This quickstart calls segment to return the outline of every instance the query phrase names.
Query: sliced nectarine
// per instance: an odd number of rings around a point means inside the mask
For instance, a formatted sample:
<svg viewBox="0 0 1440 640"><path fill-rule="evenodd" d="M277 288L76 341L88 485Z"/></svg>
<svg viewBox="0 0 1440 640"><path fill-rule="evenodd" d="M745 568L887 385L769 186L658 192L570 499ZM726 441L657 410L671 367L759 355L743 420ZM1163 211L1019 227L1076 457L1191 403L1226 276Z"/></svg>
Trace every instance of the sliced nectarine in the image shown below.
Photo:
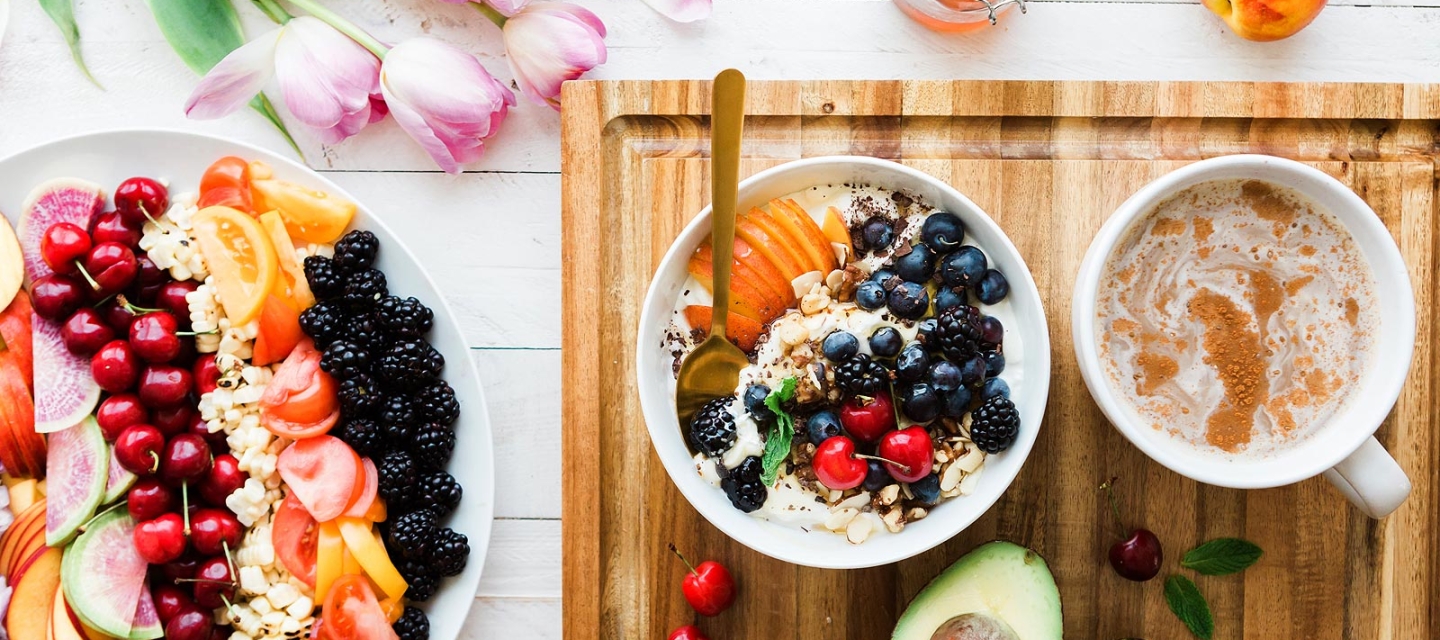
<svg viewBox="0 0 1440 640"><path fill-rule="evenodd" d="M727 319L726 331L728 339L742 350L748 353L753 353L759 338L764 333L764 326L752 319L741 316L732 312ZM698 329L707 336L713 314L713 307L701 305L689 305L683 311L685 318L692 328Z"/></svg>
<svg viewBox="0 0 1440 640"><path fill-rule="evenodd" d="M810 255L766 209L754 208L744 216L767 235L772 242L769 246L778 248L780 253L788 255L798 272L791 279L799 275L817 269L811 262Z"/></svg>
<svg viewBox="0 0 1440 640"><path fill-rule="evenodd" d="M782 238L776 237L753 219L752 214L744 214L737 216L737 238L743 239L757 251L764 254L771 261L787 280L791 280L807 270L803 258L794 254L785 246L787 242Z"/></svg>
<svg viewBox="0 0 1440 640"><path fill-rule="evenodd" d="M797 231L797 238L806 244L807 251L819 258L819 269L826 274L837 266L837 262L829 240L811 215L793 199L785 199L778 201L786 213L786 217L793 225L793 229Z"/></svg>
<svg viewBox="0 0 1440 640"><path fill-rule="evenodd" d="M51 632L50 638L54 640L87 640L76 620L71 616L63 595L63 589L57 585L53 601L51 612L50 628Z"/></svg>
<svg viewBox="0 0 1440 640"><path fill-rule="evenodd" d="M742 265L770 291L777 295L787 307L793 304L795 298L789 279L763 252L759 251L751 244L742 238L737 236L734 240L734 258L737 263Z"/></svg>
<svg viewBox="0 0 1440 640"><path fill-rule="evenodd" d="M45 640L50 631L50 621L55 592L59 588L62 549L42 547L37 556L18 571L10 603L10 614L6 618L6 630L10 640Z"/></svg>
<svg viewBox="0 0 1440 640"><path fill-rule="evenodd" d="M792 246L801 252L806 259L807 271L820 271L826 274L832 269L835 261L828 242L807 215L797 215L780 200L774 200L765 211L778 229L786 235ZM814 241L806 230L807 225L813 229L820 241Z"/></svg>
<svg viewBox="0 0 1440 640"><path fill-rule="evenodd" d="M766 322L784 312L785 303L754 280L754 276L744 266L732 261L730 310L762 322ZM712 273L712 253L710 245L706 242L700 246L690 260L688 266L689 271L705 288L713 293Z"/></svg>
<svg viewBox="0 0 1440 640"><path fill-rule="evenodd" d="M838 207L830 206L825 214L821 231L830 242L840 244L846 247L848 257L855 255L848 226L845 222Z"/></svg>
<svg viewBox="0 0 1440 640"><path fill-rule="evenodd" d="M23 508L15 507L12 500L12 508L20 514L0 538L0 577L5 577L8 583L12 570L17 568L22 548L33 542L37 531L43 537L45 517L45 508L42 503L33 502Z"/></svg>

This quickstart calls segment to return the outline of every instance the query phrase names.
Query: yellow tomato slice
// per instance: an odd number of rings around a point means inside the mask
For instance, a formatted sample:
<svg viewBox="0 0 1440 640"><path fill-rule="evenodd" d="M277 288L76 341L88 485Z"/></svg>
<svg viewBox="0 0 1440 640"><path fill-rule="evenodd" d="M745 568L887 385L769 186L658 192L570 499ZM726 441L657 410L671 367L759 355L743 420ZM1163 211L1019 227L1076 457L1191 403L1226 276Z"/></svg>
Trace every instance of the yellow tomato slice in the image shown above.
<svg viewBox="0 0 1440 640"><path fill-rule="evenodd" d="M253 192L258 193L265 206L279 211L290 237L313 243L328 243L337 240L349 225L356 211L356 204L287 181L252 179L251 186Z"/></svg>
<svg viewBox="0 0 1440 640"><path fill-rule="evenodd" d="M359 518L342 516L335 520L346 545L366 573L389 598L398 598L403 595L408 586L388 556L383 545L373 536L370 522Z"/></svg>
<svg viewBox="0 0 1440 640"><path fill-rule="evenodd" d="M317 563L315 592L317 601L322 601L337 578L342 574L343 566L344 544L337 525L333 521L319 524L319 535L317 545Z"/></svg>
<svg viewBox="0 0 1440 640"><path fill-rule="evenodd" d="M304 274L303 267L297 255L281 215L276 211L270 211L260 215L258 219L269 236L276 250L278 264L281 270L276 285L277 292L294 303L295 308L302 310L314 305L316 301Z"/></svg>
<svg viewBox="0 0 1440 640"><path fill-rule="evenodd" d="M242 325L257 317L268 294L273 290L279 269L275 250L268 235L255 219L244 213L229 207L213 206L201 210L193 217L193 230L201 252L210 271L214 276L222 307L233 324Z"/></svg>

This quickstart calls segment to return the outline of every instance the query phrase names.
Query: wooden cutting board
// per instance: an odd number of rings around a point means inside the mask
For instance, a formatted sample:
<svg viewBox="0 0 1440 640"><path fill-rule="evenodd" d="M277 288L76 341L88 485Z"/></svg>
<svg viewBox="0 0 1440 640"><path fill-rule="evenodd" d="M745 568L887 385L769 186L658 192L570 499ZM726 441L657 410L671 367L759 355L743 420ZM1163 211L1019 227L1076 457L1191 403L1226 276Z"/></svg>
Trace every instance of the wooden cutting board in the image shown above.
<svg viewBox="0 0 1440 640"><path fill-rule="evenodd" d="M998 220L1034 271L1049 316L1054 362L1049 407L1034 451L1018 479L985 517L945 545L902 563L868 570L832 571L801 568L769 559L728 539L698 515L671 483L649 443L635 387L633 340L646 287L657 263L681 228L708 201L708 82L694 81L571 82L564 90L563 135L563 444L564 632L567 640L659 638L695 618L679 592L684 569L665 549L668 542L728 565L741 585L736 607L699 625L715 640L887 638L896 615L935 574L975 545L998 537L1030 546L1047 558L1060 586L1067 638L1190 638L1165 605L1160 580L1138 584L1119 579L1104 561L1113 530L1098 484L1112 475L1121 476L1122 507L1130 520L1154 530L1165 544L1168 574L1186 549L1212 537L1244 536L1265 548L1261 562L1241 575L1196 579L1214 611L1217 638L1440 638L1440 429L1433 394L1440 366L1435 354L1437 174L1440 134L1440 85L1093 82L930 82L884 81L756 82L750 87L742 175L808 155L859 154L894 159L948 181ZM1073 353L1069 322L1072 282L1090 239L1118 204L1151 179L1194 160L1232 153L1265 153L1306 161L1343 180L1373 206L1395 236L1409 266L1419 308L1418 339L1409 383L1378 436L1414 481L1414 493L1397 513L1382 521L1366 519L1320 478L1277 489L1245 492L1199 485L1153 463L1109 426L1085 389Z"/></svg>

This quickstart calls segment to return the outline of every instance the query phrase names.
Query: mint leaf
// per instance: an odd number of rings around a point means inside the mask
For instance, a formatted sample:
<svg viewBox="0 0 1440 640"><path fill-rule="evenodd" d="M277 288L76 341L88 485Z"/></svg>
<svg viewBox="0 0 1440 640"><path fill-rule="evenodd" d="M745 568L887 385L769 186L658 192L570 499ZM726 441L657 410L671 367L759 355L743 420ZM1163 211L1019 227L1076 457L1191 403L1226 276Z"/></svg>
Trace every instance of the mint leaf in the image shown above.
<svg viewBox="0 0 1440 640"><path fill-rule="evenodd" d="M1186 553L1182 560L1181 565L1204 575L1224 575L1236 573L1245 569L1257 562L1264 553L1260 547L1249 541L1237 538L1219 538L1207 542Z"/></svg>
<svg viewBox="0 0 1440 640"><path fill-rule="evenodd" d="M1187 627L1193 635L1202 640L1211 640L1214 630L1213 619L1207 602L1193 581L1183 575L1170 575L1164 586L1164 594L1170 609Z"/></svg>
<svg viewBox="0 0 1440 640"><path fill-rule="evenodd" d="M781 381L777 389L772 390L765 400L765 404L776 416L775 424L767 435L762 461L763 470L761 480L767 487L773 485L777 479L779 470L789 455L794 435L794 418L782 408L782 404L794 397L797 381L796 377L788 377Z"/></svg>

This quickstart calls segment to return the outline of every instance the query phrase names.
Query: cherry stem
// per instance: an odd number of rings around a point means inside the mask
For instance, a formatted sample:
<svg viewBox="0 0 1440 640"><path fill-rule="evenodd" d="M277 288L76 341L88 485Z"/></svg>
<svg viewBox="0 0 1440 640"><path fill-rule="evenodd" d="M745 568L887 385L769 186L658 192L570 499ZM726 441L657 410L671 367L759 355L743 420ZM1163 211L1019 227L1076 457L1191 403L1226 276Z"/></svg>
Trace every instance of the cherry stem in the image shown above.
<svg viewBox="0 0 1440 640"><path fill-rule="evenodd" d="M151 475L158 472L160 461L160 459L157 452L151 451L150 450L149 454L153 461L152 467L150 470ZM187 534L188 532L188 525L187 527Z"/></svg>
<svg viewBox="0 0 1440 640"><path fill-rule="evenodd" d="M227 581L210 579L196 578L176 578L173 582L180 583L197 583L216 584L230 586L235 586L238 584L234 581Z"/></svg>
<svg viewBox="0 0 1440 640"><path fill-rule="evenodd" d="M199 332L191 331L179 331L175 332L175 335L180 336L218 335L220 330L216 329L206 331Z"/></svg>
<svg viewBox="0 0 1440 640"><path fill-rule="evenodd" d="M136 204L144 216L148 221L152 223L159 224L157 220L150 214L142 202L137 201Z"/></svg>
<svg viewBox="0 0 1440 640"><path fill-rule="evenodd" d="M1125 527L1118 508L1118 503L1114 495L1113 486L1119 477L1112 477L1111 479L1103 483L1099 486L1105 493L1107 497L1115 523L1118 528L1120 539L1125 539Z"/></svg>
<svg viewBox="0 0 1440 640"><path fill-rule="evenodd" d="M672 543L669 543L669 549L678 557L679 557L691 573L698 577L698 573L694 567L678 550L676 546Z"/></svg>
<svg viewBox="0 0 1440 640"><path fill-rule="evenodd" d="M854 454L855 458L880 461L893 465L901 469L904 473L909 474L911 473L911 466L881 457L862 454Z"/></svg>
<svg viewBox="0 0 1440 640"><path fill-rule="evenodd" d="M75 265L80 273L86 281L95 291L99 291L101 288L97 281L93 278L78 260L76 260Z"/></svg>
<svg viewBox="0 0 1440 640"><path fill-rule="evenodd" d="M191 529L188 505L188 479L182 482L182 514L184 522L184 533L188 538L191 534Z"/></svg>
<svg viewBox="0 0 1440 640"><path fill-rule="evenodd" d="M238 573L235 567L233 557L227 541L222 539L221 542L224 555L233 580L238 580Z"/></svg>
<svg viewBox="0 0 1440 640"><path fill-rule="evenodd" d="M132 303L122 294L118 294L116 297L117 304L133 315L140 315L146 313L165 311L163 309L153 308L146 308L137 306Z"/></svg>

